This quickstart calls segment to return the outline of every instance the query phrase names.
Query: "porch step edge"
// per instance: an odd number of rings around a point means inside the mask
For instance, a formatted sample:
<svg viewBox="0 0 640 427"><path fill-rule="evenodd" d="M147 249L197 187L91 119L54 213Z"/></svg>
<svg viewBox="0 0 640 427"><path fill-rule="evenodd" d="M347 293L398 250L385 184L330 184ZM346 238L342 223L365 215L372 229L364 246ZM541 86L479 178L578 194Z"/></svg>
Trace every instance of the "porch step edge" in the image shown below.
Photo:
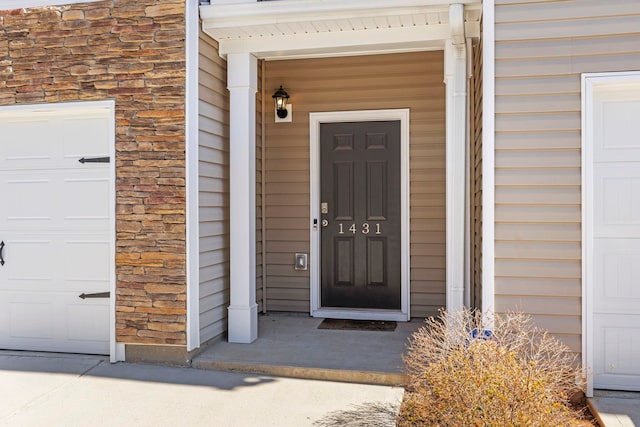
<svg viewBox="0 0 640 427"><path fill-rule="evenodd" d="M596 419L601 427L633 427L636 425L633 420L634 415L629 410L629 406L627 406L630 399L611 398L603 397L594 397L590 398L587 398L587 404L591 413ZM633 413L638 414L639 410L634 410ZM623 401L621 402L616 405L616 401ZM612 408L617 406L613 411ZM626 401L627 404L622 403Z"/></svg>
<svg viewBox="0 0 640 427"><path fill-rule="evenodd" d="M193 359L192 367L199 369L258 374L305 379L334 381L341 382L381 385L405 386L407 378L405 374L384 372L349 370L341 370L337 369L293 366L231 362Z"/></svg>

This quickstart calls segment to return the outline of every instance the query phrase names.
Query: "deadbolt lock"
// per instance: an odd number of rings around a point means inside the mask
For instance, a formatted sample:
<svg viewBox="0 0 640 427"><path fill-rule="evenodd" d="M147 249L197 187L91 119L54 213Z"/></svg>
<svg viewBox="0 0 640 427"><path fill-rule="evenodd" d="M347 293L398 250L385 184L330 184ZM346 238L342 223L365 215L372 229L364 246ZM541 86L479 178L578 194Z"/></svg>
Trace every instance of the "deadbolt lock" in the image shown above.
<svg viewBox="0 0 640 427"><path fill-rule="evenodd" d="M330 222L326 219L323 219L321 225L322 223L322 227L327 227L329 223Z"/></svg>

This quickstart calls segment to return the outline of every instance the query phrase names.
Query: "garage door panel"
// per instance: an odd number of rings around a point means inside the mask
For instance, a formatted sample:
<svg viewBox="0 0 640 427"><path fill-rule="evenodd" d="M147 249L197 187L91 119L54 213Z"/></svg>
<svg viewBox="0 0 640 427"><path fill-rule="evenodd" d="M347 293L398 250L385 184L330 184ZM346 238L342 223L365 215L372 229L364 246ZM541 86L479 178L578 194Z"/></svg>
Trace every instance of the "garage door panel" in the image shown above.
<svg viewBox="0 0 640 427"><path fill-rule="evenodd" d="M49 221L53 218L50 212L42 209L43 205L48 206L53 206L55 202L53 183L51 179L42 178L40 179L12 179L8 181L3 193L3 197L6 201L5 212L6 218L13 223L40 221Z"/></svg>
<svg viewBox="0 0 640 427"><path fill-rule="evenodd" d="M102 167L98 169L62 169L39 172L19 171L6 172L0 176L0 194L3 194L4 202L0 204L0 221L5 221L6 227L14 230L19 229L26 231L36 229L56 230L91 229L108 230L111 213L109 197L110 182L108 168Z"/></svg>
<svg viewBox="0 0 640 427"><path fill-rule="evenodd" d="M596 133L594 141L594 154L596 162L624 162L640 160L640 122L637 117L640 112L640 85L636 84L628 87L623 90L613 90L597 93L595 108L595 125Z"/></svg>
<svg viewBox="0 0 640 427"><path fill-rule="evenodd" d="M80 178L64 179L63 190L62 216L66 220L85 221L108 220L109 216L109 202L108 198L104 196L109 194L109 180L106 178L78 177Z"/></svg>
<svg viewBox="0 0 640 427"><path fill-rule="evenodd" d="M108 289L108 285L104 279L109 277L110 245L108 241L66 241L64 245L64 252L63 257L64 267L64 276L66 281L78 281L92 283L92 286L101 286L106 290L105 285Z"/></svg>
<svg viewBox="0 0 640 427"><path fill-rule="evenodd" d="M12 301L11 295L9 295L9 319L10 329L8 332L9 338L16 340L22 339L31 340L40 340L44 339L48 340L54 338L54 325L50 320L46 321L43 319L53 319L54 311L52 304L48 301L39 302Z"/></svg>
<svg viewBox="0 0 640 427"><path fill-rule="evenodd" d="M55 246L51 240L24 240L6 239L3 253L5 264L2 268L6 271L6 276L9 282L17 282L50 281L54 278L55 264ZM21 284L14 285L17 286L24 286Z"/></svg>
<svg viewBox="0 0 640 427"><path fill-rule="evenodd" d="M82 157L95 157L106 156L109 148L104 136L114 131L109 129L109 119L102 117L78 117L76 118L69 118L61 120L62 134L62 154L64 158L75 162Z"/></svg>
<svg viewBox="0 0 640 427"><path fill-rule="evenodd" d="M640 187L640 162L623 164L599 164L594 167L594 199L600 201L594 205L594 225L595 237L610 237L615 236L640 238Z"/></svg>
<svg viewBox="0 0 640 427"><path fill-rule="evenodd" d="M594 279L601 285L595 288L594 303L594 312L613 312L622 311L626 313L633 313L640 314L640 239L595 239L594 246Z"/></svg>
<svg viewBox="0 0 640 427"><path fill-rule="evenodd" d="M17 240L12 238L5 240L4 254L5 264L0 270L0 277L4 277L4 282L0 288L0 298L4 290L22 290L30 292L40 288L48 290L70 291L78 295L83 292L104 292L109 290L110 264L110 243L106 234L85 234L58 232L60 233L49 233L46 240L38 238Z"/></svg>
<svg viewBox="0 0 640 427"><path fill-rule="evenodd" d="M108 318L109 320L109 306L89 300L79 300L83 303L69 304L66 306L68 323L68 339L74 341L108 341L109 335ZM77 319L83 319L79 322Z"/></svg>
<svg viewBox="0 0 640 427"><path fill-rule="evenodd" d="M68 351L107 354L109 337L109 306L104 299L79 299L77 292L44 292L40 291L28 292L4 292L0 301L0 309L5 315L0 317L4 326L0 330L0 341L4 349L39 350L46 351Z"/></svg>
<svg viewBox="0 0 640 427"><path fill-rule="evenodd" d="M10 143L0 145L0 170L40 169L45 168L71 168L76 167L81 157L100 157L107 156L109 151L109 140L108 135L114 132L110 125L110 119L101 115L66 117L53 114L38 114L39 118L30 119L14 118L5 119L2 123L3 135L3 140Z"/></svg>
<svg viewBox="0 0 640 427"><path fill-rule="evenodd" d="M640 327L635 316L621 315L596 315L593 320L596 333L596 338L601 344L595 350L594 380L601 387L619 388L621 383L626 389L635 390L640 390L640 383L636 380L640 375Z"/></svg>
<svg viewBox="0 0 640 427"><path fill-rule="evenodd" d="M51 163L52 159L59 157L60 145L56 140L59 132L53 130L58 126L50 120L45 119L39 120L8 119L2 123L3 141L7 142L0 145L0 169L31 168L45 167Z"/></svg>

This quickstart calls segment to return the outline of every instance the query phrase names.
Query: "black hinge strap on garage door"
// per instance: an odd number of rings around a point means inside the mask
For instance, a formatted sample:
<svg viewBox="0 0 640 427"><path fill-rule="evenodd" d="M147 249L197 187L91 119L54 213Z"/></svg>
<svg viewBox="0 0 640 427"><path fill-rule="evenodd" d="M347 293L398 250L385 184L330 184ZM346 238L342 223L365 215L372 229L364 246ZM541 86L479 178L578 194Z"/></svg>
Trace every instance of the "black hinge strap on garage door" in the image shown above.
<svg viewBox="0 0 640 427"><path fill-rule="evenodd" d="M83 164L86 163L110 163L110 157L102 157L88 158L82 157L84 158L79 159L79 162Z"/></svg>
<svg viewBox="0 0 640 427"><path fill-rule="evenodd" d="M79 298L83 299L90 298L109 298L110 296L110 292L100 292L98 293L89 293L87 294L83 293L79 295Z"/></svg>
<svg viewBox="0 0 640 427"><path fill-rule="evenodd" d="M2 265L2 267L5 263L3 255L3 252L5 244L3 240L1 243L0 241L0 265Z"/></svg>

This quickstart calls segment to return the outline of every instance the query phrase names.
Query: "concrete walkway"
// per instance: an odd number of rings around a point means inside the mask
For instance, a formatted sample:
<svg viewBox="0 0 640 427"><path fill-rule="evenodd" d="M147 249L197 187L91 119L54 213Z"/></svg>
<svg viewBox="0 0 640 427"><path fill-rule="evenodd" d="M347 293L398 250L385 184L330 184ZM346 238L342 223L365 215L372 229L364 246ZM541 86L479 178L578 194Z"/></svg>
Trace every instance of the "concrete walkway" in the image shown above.
<svg viewBox="0 0 640 427"><path fill-rule="evenodd" d="M399 387L342 383L200 370L196 369L122 363L110 364L105 358L93 356L0 351L0 426L215 426L281 426L344 425L343 411L351 411L349 417L369 417L370 421L358 425L394 425L393 418L402 399L403 389Z"/></svg>
<svg viewBox="0 0 640 427"><path fill-rule="evenodd" d="M589 398L588 401L592 414L595 416L602 427L640 427L640 392L617 392L613 391L595 390L593 398Z"/></svg>

